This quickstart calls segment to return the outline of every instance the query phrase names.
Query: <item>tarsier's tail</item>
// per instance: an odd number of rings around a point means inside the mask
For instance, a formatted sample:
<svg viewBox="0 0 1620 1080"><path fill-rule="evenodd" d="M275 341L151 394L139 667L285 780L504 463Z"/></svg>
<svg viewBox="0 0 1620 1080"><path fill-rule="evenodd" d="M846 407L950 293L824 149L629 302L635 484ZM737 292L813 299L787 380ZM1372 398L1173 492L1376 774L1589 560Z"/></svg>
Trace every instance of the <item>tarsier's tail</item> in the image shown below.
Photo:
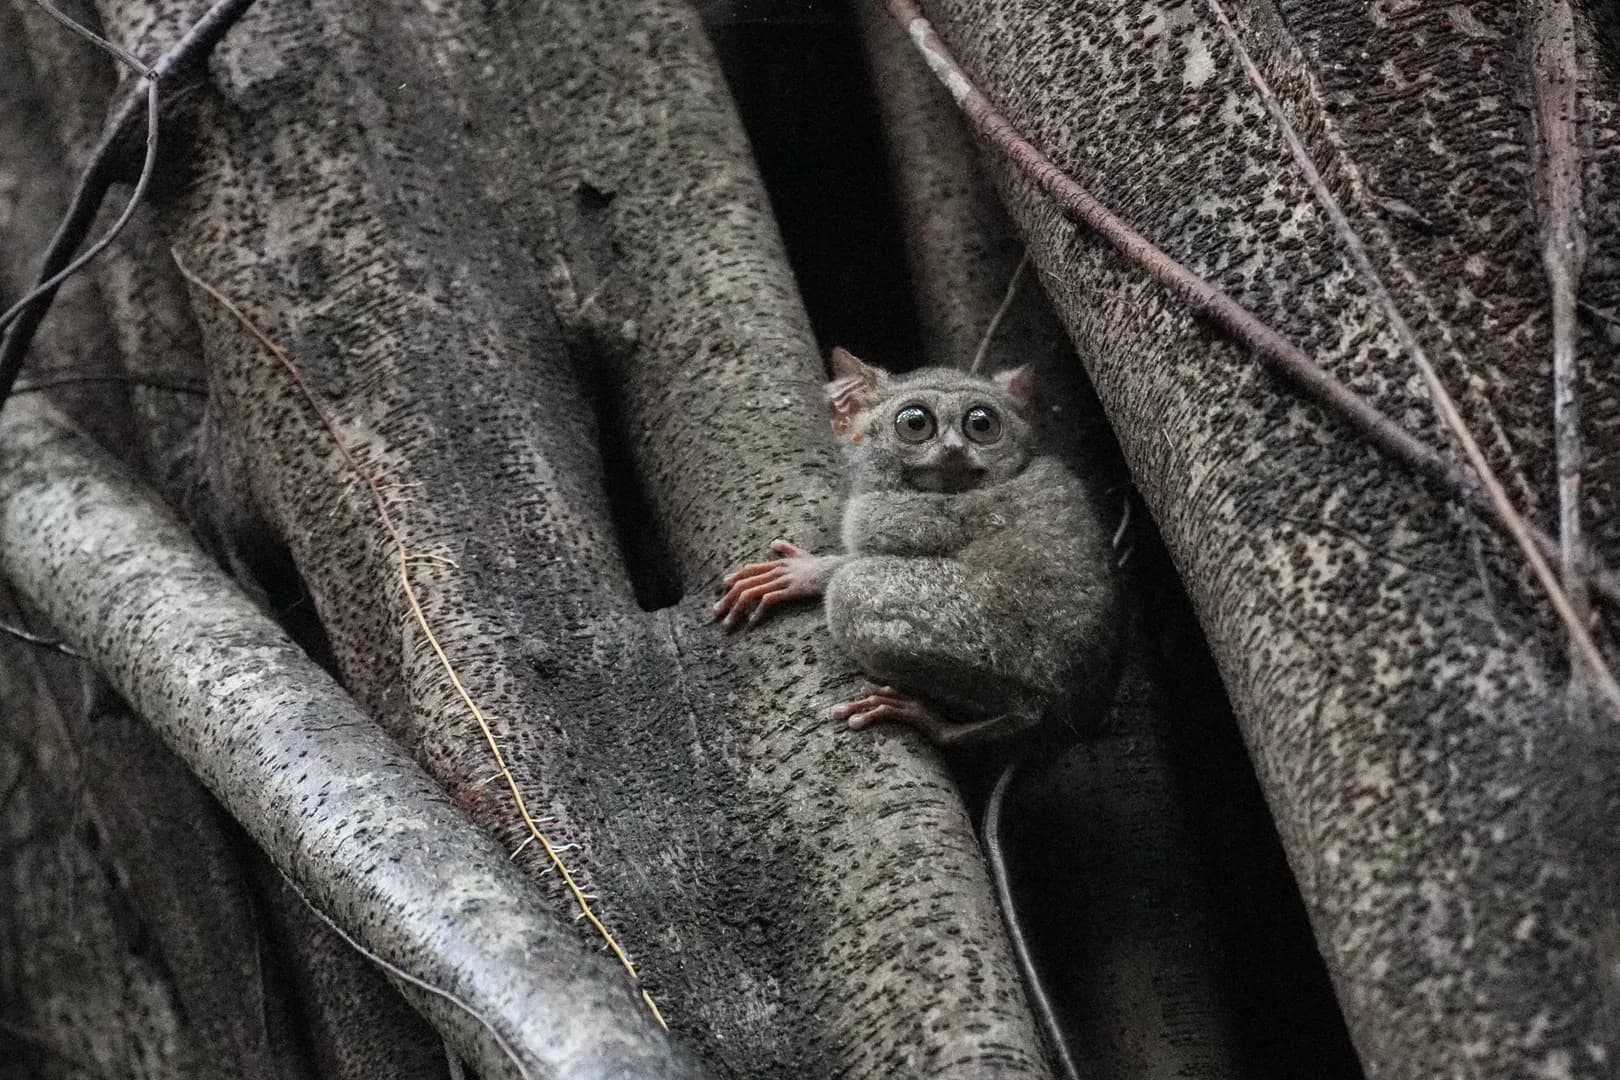
<svg viewBox="0 0 1620 1080"><path fill-rule="evenodd" d="M1029 999L1050 1049L1066 1080L1077 1080L1080 1074L1059 1022L1057 1007L1048 994L1035 961L1033 951L1011 887L1011 874L1005 841L1008 803L1017 786L1039 771L1041 762L1055 760L1038 752L1038 741L1022 752L1004 767L992 790L983 812L981 828L981 842L1017 965L1026 987Z"/></svg>

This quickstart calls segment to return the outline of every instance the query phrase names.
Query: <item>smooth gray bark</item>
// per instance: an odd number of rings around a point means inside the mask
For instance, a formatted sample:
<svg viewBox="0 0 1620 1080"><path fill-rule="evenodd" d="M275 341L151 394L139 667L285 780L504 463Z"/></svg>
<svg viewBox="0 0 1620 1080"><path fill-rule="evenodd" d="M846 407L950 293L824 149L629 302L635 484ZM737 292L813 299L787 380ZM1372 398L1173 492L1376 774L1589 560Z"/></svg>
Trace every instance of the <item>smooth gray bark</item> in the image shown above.
<svg viewBox="0 0 1620 1080"><path fill-rule="evenodd" d="M92 657L112 684L180 755L313 905L347 927L372 953L460 1001L462 1006L408 984L405 991L485 1077L671 1077L699 1075L679 1059L609 960L594 954L536 897L503 852L473 826L389 738L195 547L183 527L85 439L47 412L18 403L0 425L0 568L31 605Z"/></svg>

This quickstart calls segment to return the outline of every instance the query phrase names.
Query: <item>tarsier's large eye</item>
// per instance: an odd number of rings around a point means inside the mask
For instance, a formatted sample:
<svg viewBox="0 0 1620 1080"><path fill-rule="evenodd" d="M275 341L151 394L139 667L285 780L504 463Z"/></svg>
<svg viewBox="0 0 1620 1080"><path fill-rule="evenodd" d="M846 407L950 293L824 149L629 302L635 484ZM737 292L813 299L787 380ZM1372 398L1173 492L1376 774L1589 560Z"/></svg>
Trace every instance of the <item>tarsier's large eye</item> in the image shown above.
<svg viewBox="0 0 1620 1080"><path fill-rule="evenodd" d="M895 421L896 430L901 440L908 443L921 443L932 437L936 431L936 422L934 416L925 408L919 405L910 405L903 408L896 414Z"/></svg>
<svg viewBox="0 0 1620 1080"><path fill-rule="evenodd" d="M1002 421L996 412L988 406L979 405L971 408L965 413L962 426L964 434L972 441L982 444L995 443L1001 436L1003 429Z"/></svg>
<svg viewBox="0 0 1620 1080"><path fill-rule="evenodd" d="M898 432L902 442L927 442L932 438L936 428L932 414L921 405L908 405L894 415L894 431Z"/></svg>

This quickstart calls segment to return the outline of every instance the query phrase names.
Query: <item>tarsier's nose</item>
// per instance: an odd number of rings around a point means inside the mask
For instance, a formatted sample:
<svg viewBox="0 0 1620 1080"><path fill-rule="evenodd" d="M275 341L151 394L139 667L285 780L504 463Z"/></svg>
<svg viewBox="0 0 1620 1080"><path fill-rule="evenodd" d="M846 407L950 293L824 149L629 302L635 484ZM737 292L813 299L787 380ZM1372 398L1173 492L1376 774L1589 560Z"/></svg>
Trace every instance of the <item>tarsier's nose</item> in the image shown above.
<svg viewBox="0 0 1620 1080"><path fill-rule="evenodd" d="M938 462L938 467L944 474L965 479L979 474L982 470L973 460L963 442L959 441L943 446Z"/></svg>

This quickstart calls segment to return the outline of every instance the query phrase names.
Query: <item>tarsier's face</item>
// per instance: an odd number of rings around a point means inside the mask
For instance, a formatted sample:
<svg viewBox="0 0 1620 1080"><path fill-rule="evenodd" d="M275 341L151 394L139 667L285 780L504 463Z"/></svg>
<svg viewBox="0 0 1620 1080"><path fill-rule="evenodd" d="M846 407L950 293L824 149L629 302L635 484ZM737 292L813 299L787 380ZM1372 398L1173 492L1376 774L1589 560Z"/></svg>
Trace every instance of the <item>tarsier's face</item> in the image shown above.
<svg viewBox="0 0 1620 1080"><path fill-rule="evenodd" d="M892 469L884 470L899 480L901 486L917 490L952 493L963 491L1010 478L1020 472L1029 457L1015 406L987 380L963 380L957 385L939 385L955 372L928 373L924 376L937 376L918 386L908 379L897 387L895 393L874 405L855 452L892 458Z"/></svg>
<svg viewBox="0 0 1620 1080"><path fill-rule="evenodd" d="M1018 384L1022 372L994 380L944 368L925 369L897 378L848 358L843 361L835 354L842 378L829 385L836 429L847 438L857 477L867 486L954 493L1009 479L1022 471L1032 455L1032 438L1026 415L1029 403L1026 384Z"/></svg>

